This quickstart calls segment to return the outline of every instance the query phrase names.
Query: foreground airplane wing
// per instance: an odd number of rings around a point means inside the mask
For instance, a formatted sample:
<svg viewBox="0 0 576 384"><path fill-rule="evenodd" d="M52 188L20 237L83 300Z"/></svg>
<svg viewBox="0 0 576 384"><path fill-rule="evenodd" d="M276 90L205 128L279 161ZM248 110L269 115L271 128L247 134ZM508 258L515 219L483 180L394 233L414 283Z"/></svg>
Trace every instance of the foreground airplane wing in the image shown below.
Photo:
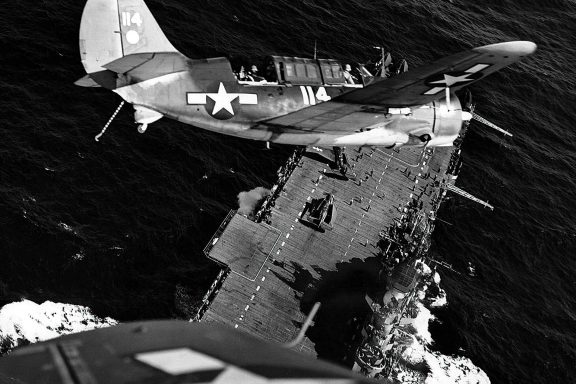
<svg viewBox="0 0 576 384"><path fill-rule="evenodd" d="M49 383L58 384L88 383L93 384L178 384L207 383L230 384L262 384L266 383L289 384L351 384L374 383L372 381L339 367L263 341L225 326L181 321L150 321L122 325L69 335L17 349L7 356L0 359L0 383L27 384Z"/></svg>
<svg viewBox="0 0 576 384"><path fill-rule="evenodd" d="M269 126L288 127L305 131L340 132L370 126L374 121L373 112L387 113L387 107L414 107L428 104L445 96L447 87L450 92L454 92L533 53L537 47L534 43L527 41L515 41L484 46L443 58L431 64L422 66L389 79L385 79L337 97L330 101L313 106L276 118L261 123Z"/></svg>

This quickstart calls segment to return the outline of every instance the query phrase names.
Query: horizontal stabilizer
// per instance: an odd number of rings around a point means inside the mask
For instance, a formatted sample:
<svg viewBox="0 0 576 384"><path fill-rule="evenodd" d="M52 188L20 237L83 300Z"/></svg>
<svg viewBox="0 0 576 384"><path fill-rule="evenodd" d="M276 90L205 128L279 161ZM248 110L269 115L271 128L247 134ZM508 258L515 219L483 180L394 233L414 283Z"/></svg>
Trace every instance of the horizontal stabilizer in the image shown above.
<svg viewBox="0 0 576 384"><path fill-rule="evenodd" d="M85 75L85 76L75 82L74 84L78 86L85 87L102 87L97 83L88 75Z"/></svg>
<svg viewBox="0 0 576 384"><path fill-rule="evenodd" d="M188 69L187 58L178 52L172 53L144 53L128 55L104 65L105 68L116 73L128 75L135 81L142 81L176 72L184 71Z"/></svg>
<svg viewBox="0 0 576 384"><path fill-rule="evenodd" d="M431 64L422 66L389 79L377 81L363 88L345 94L334 99L336 101L349 103L400 107L426 104L445 96L447 87L454 92L535 52L537 44L527 41L515 41L489 45L473 49L441 59Z"/></svg>

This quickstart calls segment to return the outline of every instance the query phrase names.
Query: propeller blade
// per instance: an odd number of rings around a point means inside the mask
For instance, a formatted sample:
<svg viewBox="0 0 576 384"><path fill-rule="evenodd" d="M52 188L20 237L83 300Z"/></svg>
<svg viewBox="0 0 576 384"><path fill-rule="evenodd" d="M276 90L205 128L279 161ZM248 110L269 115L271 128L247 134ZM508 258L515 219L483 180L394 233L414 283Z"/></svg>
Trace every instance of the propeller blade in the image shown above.
<svg viewBox="0 0 576 384"><path fill-rule="evenodd" d="M492 123L486 119L475 113L473 113L472 116L473 119L485 125L490 128L494 129L502 133L511 137L513 136L511 133L503 129Z"/></svg>

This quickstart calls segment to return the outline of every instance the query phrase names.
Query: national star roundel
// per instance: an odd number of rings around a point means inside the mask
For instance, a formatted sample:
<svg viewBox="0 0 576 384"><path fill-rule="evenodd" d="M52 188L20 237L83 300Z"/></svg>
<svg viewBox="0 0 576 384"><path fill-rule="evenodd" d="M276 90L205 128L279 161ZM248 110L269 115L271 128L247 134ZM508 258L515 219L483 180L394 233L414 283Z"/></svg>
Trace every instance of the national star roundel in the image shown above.
<svg viewBox="0 0 576 384"><path fill-rule="evenodd" d="M222 82L220 82L208 87L209 92L187 92L187 105L204 105L208 114L217 119L222 120L232 119L240 109L240 105L246 104L253 105L257 105L257 94L253 93L243 93L229 92L229 90L238 88L235 84L229 83L226 85Z"/></svg>
<svg viewBox="0 0 576 384"><path fill-rule="evenodd" d="M432 87L443 87L462 86L479 79L482 77L481 71L476 72L460 71L455 71L449 72L440 73L430 76L425 80L425 84Z"/></svg>

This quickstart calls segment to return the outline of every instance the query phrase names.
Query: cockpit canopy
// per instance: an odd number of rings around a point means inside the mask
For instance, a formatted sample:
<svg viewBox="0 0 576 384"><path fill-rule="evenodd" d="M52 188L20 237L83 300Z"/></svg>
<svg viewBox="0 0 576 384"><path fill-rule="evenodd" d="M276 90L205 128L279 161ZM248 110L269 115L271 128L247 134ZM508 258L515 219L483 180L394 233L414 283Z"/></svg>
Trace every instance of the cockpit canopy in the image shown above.
<svg viewBox="0 0 576 384"><path fill-rule="evenodd" d="M267 56L264 60L264 66L255 65L251 68L264 68L263 72L258 69L257 76L254 76L254 72L250 70L251 67L247 65L233 65L239 69L236 73L237 78L241 81L275 83L286 85L344 85L346 82L344 75L343 65L338 61L333 59L317 59L281 56ZM262 64L261 60L258 64ZM354 63L354 67L358 66Z"/></svg>
<svg viewBox="0 0 576 384"><path fill-rule="evenodd" d="M369 84L377 78L385 78L408 70L404 59L397 64L393 63L390 54L379 48L377 57L365 64L350 62L345 65L340 61L333 59L319 59L284 56L270 56L255 61L237 60L232 64L235 69L235 74L238 80L253 83L275 83L288 86L294 85L341 86L361 87Z"/></svg>
<svg viewBox="0 0 576 384"><path fill-rule="evenodd" d="M335 60L329 59L315 59L281 56L269 56L267 59L266 73L276 77L278 83L288 83L300 85L323 85L344 84L345 82L341 63Z"/></svg>

